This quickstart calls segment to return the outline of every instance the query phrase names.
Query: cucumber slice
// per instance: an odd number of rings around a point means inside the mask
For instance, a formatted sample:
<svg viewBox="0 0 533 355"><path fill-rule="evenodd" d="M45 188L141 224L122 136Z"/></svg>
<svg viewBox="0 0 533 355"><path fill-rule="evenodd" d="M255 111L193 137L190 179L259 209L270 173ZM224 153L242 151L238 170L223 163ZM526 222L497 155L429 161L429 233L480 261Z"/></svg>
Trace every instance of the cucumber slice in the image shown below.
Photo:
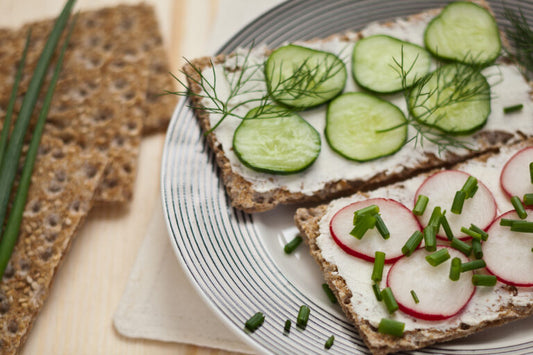
<svg viewBox="0 0 533 355"><path fill-rule="evenodd" d="M362 39L355 43L352 58L352 73L355 81L361 86L369 90L380 93L391 93L403 90L402 75L402 70L405 74L405 86L410 87L415 79L425 76L430 70L431 58L431 54L420 46L385 35L374 35Z"/></svg>
<svg viewBox="0 0 533 355"><path fill-rule="evenodd" d="M425 45L428 50L436 56L444 59L448 59L470 64L474 63L481 64L487 64L492 62L499 56L501 49L501 42L498 27L494 18L489 11L478 5L471 2L455 2L446 6L439 15L432 20L427 27L424 36Z"/></svg>
<svg viewBox="0 0 533 355"><path fill-rule="evenodd" d="M333 150L348 159L358 161L366 161L392 154L401 148L406 143L407 131L406 118L400 109L387 101L369 94L358 92L344 94L333 100L329 105L327 112L325 133L327 141Z"/></svg>
<svg viewBox="0 0 533 355"><path fill-rule="evenodd" d="M235 131L233 139L233 147L234 151L243 164L254 170L276 174L290 174L299 172L310 166L317 158L321 149L321 141L319 133L306 121L298 115L278 106L267 106L251 110Z"/></svg>
<svg viewBox="0 0 533 355"><path fill-rule="evenodd" d="M490 98L490 87L486 79L479 70L473 67L456 63L442 66L422 80L410 90L408 101L410 112L418 122L434 127L451 134L469 134L481 128L486 122L491 111Z"/></svg>
<svg viewBox="0 0 533 355"><path fill-rule="evenodd" d="M274 100L286 106L298 108L307 108L319 105L330 100L342 92L346 82L347 74L345 65L338 57L331 53L294 45L287 45L276 50L270 55L265 65L265 74L268 91Z"/></svg>

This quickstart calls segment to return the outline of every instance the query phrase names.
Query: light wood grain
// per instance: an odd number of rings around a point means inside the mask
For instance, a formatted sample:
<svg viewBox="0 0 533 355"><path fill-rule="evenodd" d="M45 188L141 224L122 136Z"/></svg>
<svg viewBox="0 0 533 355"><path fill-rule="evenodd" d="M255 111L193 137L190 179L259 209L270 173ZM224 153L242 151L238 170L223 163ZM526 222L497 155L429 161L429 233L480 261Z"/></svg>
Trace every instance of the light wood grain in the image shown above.
<svg viewBox="0 0 533 355"><path fill-rule="evenodd" d="M159 176L164 134L157 134L143 139L133 201L128 206L96 206L74 242L60 269L48 299L35 323L22 352L26 354L154 354L225 355L229 353L223 351L198 347L190 345L131 339L119 335L113 328L112 317L123 291L145 233L155 203L159 203ZM206 55L206 45L211 25L218 7L218 0L153 0L161 27L171 62L171 70L176 74L184 58ZM0 27L19 26L25 22L55 16L63 6L64 0L1 0L0 5ZM134 0L79 0L76 9L87 9L113 5L119 3L138 3Z"/></svg>

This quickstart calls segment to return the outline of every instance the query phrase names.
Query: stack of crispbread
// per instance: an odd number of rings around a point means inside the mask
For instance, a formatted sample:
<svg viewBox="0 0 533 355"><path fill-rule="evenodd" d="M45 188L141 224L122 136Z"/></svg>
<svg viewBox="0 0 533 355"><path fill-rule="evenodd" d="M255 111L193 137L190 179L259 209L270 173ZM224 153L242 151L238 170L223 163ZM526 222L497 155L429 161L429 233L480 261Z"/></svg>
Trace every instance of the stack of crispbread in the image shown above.
<svg viewBox="0 0 533 355"><path fill-rule="evenodd" d="M170 75L165 51L153 9L146 5L107 8L79 13L48 118L33 176L18 242L0 286L0 354L18 353L47 295L58 267L79 227L95 202L104 203L127 203L132 197L140 143L142 135L165 130L176 102L176 96L158 96L166 90L173 91L174 81ZM28 29L32 30L31 43L15 110L18 110L41 50L53 25L52 19L26 25L18 30L0 29L0 124L3 118Z"/></svg>

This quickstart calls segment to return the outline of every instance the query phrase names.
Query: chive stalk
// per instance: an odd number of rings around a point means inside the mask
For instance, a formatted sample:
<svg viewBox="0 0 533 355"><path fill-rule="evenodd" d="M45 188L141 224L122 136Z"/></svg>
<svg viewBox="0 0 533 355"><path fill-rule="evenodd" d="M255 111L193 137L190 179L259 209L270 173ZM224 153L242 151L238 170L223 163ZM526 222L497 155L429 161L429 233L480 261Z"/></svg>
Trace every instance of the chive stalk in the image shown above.
<svg viewBox="0 0 533 355"><path fill-rule="evenodd" d="M416 202L414 207L412 211L414 215L421 216L424 212L427 206L429 199L427 196L423 195L419 195Z"/></svg>
<svg viewBox="0 0 533 355"><path fill-rule="evenodd" d="M378 282L382 280L382 276L385 262L385 253L380 251L376 251L375 253L375 257L371 279L376 282Z"/></svg>
<svg viewBox="0 0 533 355"><path fill-rule="evenodd" d="M309 307L305 305L302 305L299 310L297 317L297 326L304 330L306 328L309 319L310 311Z"/></svg>
<svg viewBox="0 0 533 355"><path fill-rule="evenodd" d="M292 323L291 320L287 319L285 322L284 328L284 332L286 333L290 333Z"/></svg>
<svg viewBox="0 0 533 355"><path fill-rule="evenodd" d="M533 185L533 162L530 162L529 165L530 181Z"/></svg>
<svg viewBox="0 0 533 355"><path fill-rule="evenodd" d="M479 227L473 224L470 225L470 230L471 230L479 234L480 235L482 240L485 241L488 239L488 233Z"/></svg>
<svg viewBox="0 0 533 355"><path fill-rule="evenodd" d="M522 110L523 106L523 104L515 104L517 105L508 106L504 107L503 110L504 114L507 114L515 112Z"/></svg>
<svg viewBox="0 0 533 355"><path fill-rule="evenodd" d="M332 303L337 303L337 300L333 292L330 288L327 283L323 283L322 286L323 289L328 298L331 302Z"/></svg>
<svg viewBox="0 0 533 355"><path fill-rule="evenodd" d="M460 190L456 192L456 193L452 203L451 212L455 214L461 214L464 203L466 197L466 193L464 191Z"/></svg>
<svg viewBox="0 0 533 355"><path fill-rule="evenodd" d="M519 197L518 196L514 196L511 198L511 202L514 208L518 215L521 219L525 219L527 217L527 213Z"/></svg>
<svg viewBox="0 0 533 355"><path fill-rule="evenodd" d="M333 345L335 337L332 334L327 340L325 344L325 348L328 349L330 349Z"/></svg>
<svg viewBox="0 0 533 355"><path fill-rule="evenodd" d="M493 286L496 284L497 280L496 276L493 275L475 274L472 277L472 283L477 286Z"/></svg>
<svg viewBox="0 0 533 355"><path fill-rule="evenodd" d="M301 236L297 236L289 242L284 246L284 252L287 254L291 254L301 243L303 239Z"/></svg>
<svg viewBox="0 0 533 355"><path fill-rule="evenodd" d="M529 206L533 205L533 193L528 193L523 195L523 201L524 205Z"/></svg>
<svg viewBox="0 0 533 355"><path fill-rule="evenodd" d="M397 303L390 287L385 287L381 292L381 296L384 303L389 313L393 313L399 309L399 307Z"/></svg>
<svg viewBox="0 0 533 355"><path fill-rule="evenodd" d="M375 226L378 231L383 238L384 239L389 239L390 237L390 233L383 220L379 214L377 214L375 215L376 221Z"/></svg>
<svg viewBox="0 0 533 355"><path fill-rule="evenodd" d="M380 284L374 283L372 287L374 294L377 300L377 301L381 302L383 298L382 299L381 292L379 285Z"/></svg>
<svg viewBox="0 0 533 355"><path fill-rule="evenodd" d="M356 225L358 218L363 216L366 215L375 215L379 213L379 208L377 205L373 204L355 211L354 213L353 224Z"/></svg>
<svg viewBox="0 0 533 355"><path fill-rule="evenodd" d="M428 222L428 226L430 225L435 227L435 231L437 234L440 227L440 218L442 214L441 212L441 208L438 206L436 206L433 210L429 220Z"/></svg>
<svg viewBox="0 0 533 355"><path fill-rule="evenodd" d="M464 263L461 264L461 272L464 272L478 269L483 268L487 265L486 264L484 260L478 259L479 260L474 260Z"/></svg>
<svg viewBox="0 0 533 355"><path fill-rule="evenodd" d="M403 335L404 330L405 326L405 323L397 321L392 319L382 318L378 326L378 331L379 333L392 335L398 337L402 337Z"/></svg>
<svg viewBox="0 0 533 355"><path fill-rule="evenodd" d="M480 233L477 232L465 227L461 227L460 231L471 237L474 239L481 240L482 237Z"/></svg>
<svg viewBox="0 0 533 355"><path fill-rule="evenodd" d="M436 227L433 225L429 225L424 228L424 229L423 233L425 245L425 249L428 251L436 251Z"/></svg>
<svg viewBox="0 0 533 355"><path fill-rule="evenodd" d="M416 305L417 304L420 302L418 297L415 291L413 290L410 291L410 292L413 299Z"/></svg>
<svg viewBox="0 0 533 355"><path fill-rule="evenodd" d="M263 313L261 312L257 312L245 322L245 328L249 330L251 332L253 332L259 328L264 322L265 317Z"/></svg>
<svg viewBox="0 0 533 355"><path fill-rule="evenodd" d="M514 221L510 227L510 230L513 231L527 233L533 233L533 222L525 221Z"/></svg>
<svg viewBox="0 0 533 355"><path fill-rule="evenodd" d="M442 248L435 252L426 256L426 259L429 264L435 267L441 264L450 258L449 252L448 252L447 248Z"/></svg>
<svg viewBox="0 0 533 355"><path fill-rule="evenodd" d="M453 238L451 242L451 247L461 252L467 256L469 256L472 250L472 246L465 242L457 238Z"/></svg>
<svg viewBox="0 0 533 355"><path fill-rule="evenodd" d="M478 181L475 177L471 176L469 176L466 181L461 190L465 192L465 198L467 199L472 198L477 190L478 186Z"/></svg>
<svg viewBox="0 0 533 355"><path fill-rule="evenodd" d="M514 223L519 222L523 222L520 220L511 219L505 218L502 218L501 217L499 225L504 226L511 227Z"/></svg>
<svg viewBox="0 0 533 355"><path fill-rule="evenodd" d="M472 245L472 252L473 256L477 259L481 259L483 257L483 253L481 244L481 240L477 239L472 239L471 243Z"/></svg>
<svg viewBox="0 0 533 355"><path fill-rule="evenodd" d="M441 219L440 224L441 224L446 235L447 239L451 241L454 237L454 236L448 221L445 215L445 210L441 215Z"/></svg>
<svg viewBox="0 0 533 355"><path fill-rule="evenodd" d="M461 267L462 263L460 258L456 257L454 257L451 262L451 265L449 275L450 280L455 281L459 280L461 271Z"/></svg>
<svg viewBox="0 0 533 355"><path fill-rule="evenodd" d="M365 215L361 215L357 218L357 222L354 227L350 233L350 235L351 235L360 240L368 230L374 228L374 227L376 223L376 219L374 215L364 214Z"/></svg>
<svg viewBox="0 0 533 355"><path fill-rule="evenodd" d="M417 229L410 237L402 248L402 253L407 256L409 256L417 249L421 242L423 238L423 233L418 230Z"/></svg>

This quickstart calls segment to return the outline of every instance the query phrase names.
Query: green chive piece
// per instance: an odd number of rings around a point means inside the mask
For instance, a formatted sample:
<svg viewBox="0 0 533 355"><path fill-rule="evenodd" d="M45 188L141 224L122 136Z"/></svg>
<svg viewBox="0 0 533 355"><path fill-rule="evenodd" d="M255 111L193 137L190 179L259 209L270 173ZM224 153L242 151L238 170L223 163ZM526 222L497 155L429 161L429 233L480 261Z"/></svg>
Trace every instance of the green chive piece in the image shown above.
<svg viewBox="0 0 533 355"><path fill-rule="evenodd" d="M389 239L390 237L390 233L383 220L379 214L377 214L375 215L376 221L375 225L378 231L383 238L384 239Z"/></svg>
<svg viewBox="0 0 533 355"><path fill-rule="evenodd" d="M304 330L306 328L309 319L310 311L309 307L305 305L302 305L299 310L299 312L297 316L297 326Z"/></svg>
<svg viewBox="0 0 533 355"><path fill-rule="evenodd" d="M375 257L373 269L372 273L371 278L373 281L378 282L382 280L382 276L385 262L385 253L380 251L376 251L375 253Z"/></svg>
<svg viewBox="0 0 533 355"><path fill-rule="evenodd" d="M358 210L354 212L354 215L353 224L356 225L358 217L360 217L366 215L375 215L379 213L379 208L377 205L373 204Z"/></svg>
<svg viewBox="0 0 533 355"><path fill-rule="evenodd" d="M483 257L483 253L481 245L481 240L473 238L471 242L472 244L472 252L474 256L476 259L480 259Z"/></svg>
<svg viewBox="0 0 533 355"><path fill-rule="evenodd" d="M459 280L461 271L461 267L462 263L460 258L456 257L454 257L451 262L451 265L449 275L450 280L455 281Z"/></svg>
<svg viewBox="0 0 533 355"><path fill-rule="evenodd" d="M374 283L372 287L373 290L377 301L381 302L382 300L381 291L379 287L379 285L380 284Z"/></svg>
<svg viewBox="0 0 533 355"><path fill-rule="evenodd" d="M440 218L442 214L441 212L441 208L438 206L433 209L433 210L429 220L428 225L435 226L435 232L438 233L440 226Z"/></svg>
<svg viewBox="0 0 533 355"><path fill-rule="evenodd" d="M496 276L493 275L475 274L472 277L472 283L477 286L493 286L496 284L497 280Z"/></svg>
<svg viewBox="0 0 533 355"><path fill-rule="evenodd" d="M507 114L515 112L522 110L523 106L523 104L519 104L515 105L509 106L503 108L504 115L505 114Z"/></svg>
<svg viewBox="0 0 533 355"><path fill-rule="evenodd" d="M404 330L405 326L405 323L397 321L392 319L382 318L380 322L378 327L378 331L379 333L392 335L398 337L402 337L403 335Z"/></svg>
<svg viewBox="0 0 533 355"><path fill-rule="evenodd" d="M472 246L465 242L457 238L453 238L451 242L451 247L461 252L467 256L469 256L472 250Z"/></svg>
<svg viewBox="0 0 533 355"><path fill-rule="evenodd" d="M533 162L530 162L529 165L530 179L530 181L533 185Z"/></svg>
<svg viewBox="0 0 533 355"><path fill-rule="evenodd" d="M421 216L424 212L427 206L429 199L427 196L423 195L419 195L416 202L414 207L412 211L414 215Z"/></svg>
<svg viewBox="0 0 533 355"><path fill-rule="evenodd" d="M327 296L331 302L332 303L337 303L337 300L333 292L330 288L327 283L323 283L322 286L323 289Z"/></svg>
<svg viewBox="0 0 533 355"><path fill-rule="evenodd" d="M447 239L451 241L454 237L454 236L448 221L445 215L445 211L444 211L441 216L441 220L440 222L447 237Z"/></svg>
<svg viewBox="0 0 533 355"><path fill-rule="evenodd" d="M394 296L390 287L385 287L381 292L381 296L384 302L389 313L391 314L398 310L399 308Z"/></svg>
<svg viewBox="0 0 533 355"><path fill-rule="evenodd" d="M423 238L423 233L418 230L413 233L405 244L402 248L402 253L407 256L409 256L417 249L421 242Z"/></svg>
<svg viewBox="0 0 533 355"><path fill-rule="evenodd" d="M297 236L289 242L284 246L284 252L287 254L291 254L301 243L303 239L301 236Z"/></svg>
<svg viewBox="0 0 533 355"><path fill-rule="evenodd" d="M466 234L474 239L482 240L480 239L482 238L481 234L478 233L472 230L465 227L461 227L460 231Z"/></svg>
<svg viewBox="0 0 533 355"><path fill-rule="evenodd" d="M431 254L426 256L426 259L429 264L435 267L441 264L450 258L449 252L448 252L447 248L443 248Z"/></svg>
<svg viewBox="0 0 533 355"><path fill-rule="evenodd" d="M4 156L5 150L7 145L9 133L11 125L12 116L16 100L23 69L25 64L26 58L31 36L31 27L28 31L25 44L22 55L17 70L6 112L2 130L0 137L0 166Z"/></svg>
<svg viewBox="0 0 533 355"><path fill-rule="evenodd" d="M327 340L325 344L325 348L328 349L330 349L333 345L335 337L332 334Z"/></svg>
<svg viewBox="0 0 533 355"><path fill-rule="evenodd" d="M245 322L245 326L249 331L253 332L259 328L263 323L265 319L265 315L261 312L257 312L250 318Z"/></svg>
<svg viewBox="0 0 533 355"><path fill-rule="evenodd" d="M471 230L479 234L480 235L482 240L485 241L488 239L488 233L479 227L473 224L470 225L470 230Z"/></svg>
<svg viewBox="0 0 533 355"><path fill-rule="evenodd" d="M456 192L452 205L451 210L452 213L457 214L461 214L464 203L466 197L466 193L464 191L460 190Z"/></svg>
<svg viewBox="0 0 533 355"><path fill-rule="evenodd" d="M420 302L418 297L415 291L413 290L410 291L410 292L415 303L416 304L418 304Z"/></svg>
<svg viewBox="0 0 533 355"><path fill-rule="evenodd" d="M520 220L501 218L500 221L500 225L502 226L506 226L511 227L514 223L519 222L524 222Z"/></svg>
<svg viewBox="0 0 533 355"><path fill-rule="evenodd" d="M351 235L360 240L368 230L374 228L374 227L376 223L376 219L374 215L365 214L359 216L357 222L354 227L350 233Z"/></svg>
<svg viewBox="0 0 533 355"><path fill-rule="evenodd" d="M436 227L433 225L429 225L424 228L424 229L423 233L425 245L425 249L428 251L436 251Z"/></svg>
<svg viewBox="0 0 533 355"><path fill-rule="evenodd" d="M533 233L533 222L525 221L516 221L511 225L510 230L513 231L525 233Z"/></svg>
<svg viewBox="0 0 533 355"><path fill-rule="evenodd" d="M291 320L287 319L285 322L284 328L284 332L286 333L290 333L292 323Z"/></svg>
<svg viewBox="0 0 533 355"><path fill-rule="evenodd" d="M478 259L479 260L474 260L464 263L461 264L461 272L464 272L478 269L483 268L487 265L486 264L484 260Z"/></svg>
<svg viewBox="0 0 533 355"><path fill-rule="evenodd" d="M527 217L527 213L521 201L518 196L514 196L511 198L511 202L514 208L518 215L521 219L525 219Z"/></svg>
<svg viewBox="0 0 533 355"><path fill-rule="evenodd" d="M23 213L26 202L34 166L37 155L40 142L54 93L59 77L64 57L76 20L75 18L71 24L64 42L62 46L47 90L34 128L16 193L0 244L0 280L1 280L10 258L19 235ZM9 160L13 158L16 149L15 145L22 145L22 140L18 142L14 131L21 128L18 123L22 116L26 100L26 96L30 95L30 89L29 87L23 102L15 127L11 135L4 160L0 169L0 181L3 181L4 173L9 171L11 162ZM45 45L43 52L47 49L48 44L56 30L57 23L66 23L74 1L69 1L58 19L50 37ZM5 217L5 211L0 212L0 226ZM34 73L35 76L43 55L42 53ZM25 105L35 106L35 102L30 102ZM30 83L30 88L34 82L33 76ZM51 50L52 56L56 44ZM36 94L37 96L40 86L40 82ZM18 165L14 165L16 171L18 169ZM33 106L28 114L31 115ZM61 35L60 31L57 35L57 38ZM47 69L44 68L43 77ZM20 149L17 154L20 155ZM26 130L27 126L22 129Z"/></svg>
<svg viewBox="0 0 533 355"><path fill-rule="evenodd" d="M1 173L0 176L0 226L4 222L11 192L17 172L25 136L29 125L32 114L37 102L39 94L41 88L51 60L62 33L66 25L75 0L68 0L56 21L43 49L34 71L24 98L7 146L0 168Z"/></svg>
<svg viewBox="0 0 533 355"><path fill-rule="evenodd" d="M471 176L469 176L466 181L461 190L465 192L466 196L465 195L465 199L472 198L477 190L478 182L478 181L475 177Z"/></svg>
<svg viewBox="0 0 533 355"><path fill-rule="evenodd" d="M533 205L533 193L528 193L523 196L523 201L524 205L529 206Z"/></svg>

